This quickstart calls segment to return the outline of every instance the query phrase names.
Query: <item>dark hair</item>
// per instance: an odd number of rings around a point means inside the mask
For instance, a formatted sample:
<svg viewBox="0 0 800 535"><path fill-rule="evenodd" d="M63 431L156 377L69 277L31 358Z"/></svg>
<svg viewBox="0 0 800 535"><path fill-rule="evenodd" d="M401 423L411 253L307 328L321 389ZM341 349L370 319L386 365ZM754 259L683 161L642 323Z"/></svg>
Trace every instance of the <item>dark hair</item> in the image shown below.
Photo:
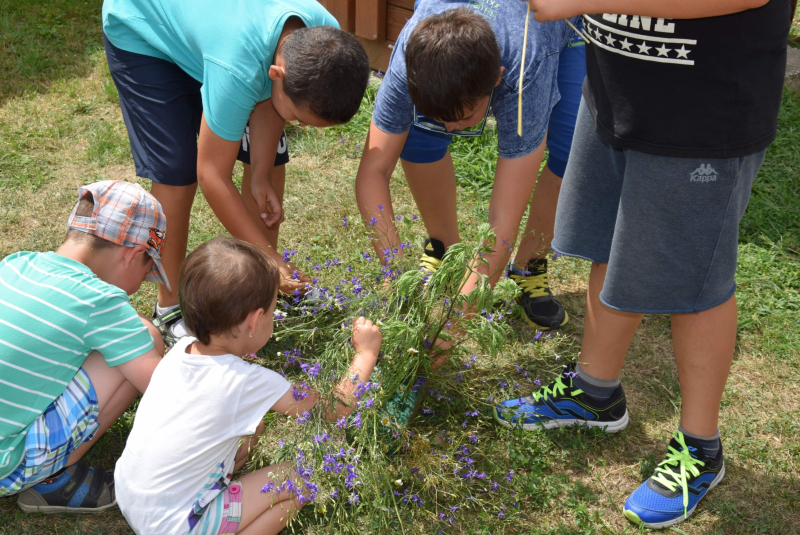
<svg viewBox="0 0 800 535"><path fill-rule="evenodd" d="M267 312L277 294L280 278L277 263L258 247L236 238L220 237L199 245L185 260L179 274L179 301L186 327L202 344L209 344L210 336L230 333L245 320L248 314L260 308Z"/></svg>
<svg viewBox="0 0 800 535"><path fill-rule="evenodd" d="M306 108L313 114L330 123L339 124L348 122L357 112L366 89L370 74L369 59L362 45L354 36L333 27L317 26L295 30L286 37L277 53L281 55L285 66L284 91L295 104Z"/></svg>
<svg viewBox="0 0 800 535"><path fill-rule="evenodd" d="M439 121L457 121L463 118L465 109L473 108L480 99L490 94L496 83L501 63L499 46L490 23L481 15L465 7L459 7L426 18L419 23L408 38L405 53L409 94L419 113Z"/></svg>
<svg viewBox="0 0 800 535"><path fill-rule="evenodd" d="M121 246L95 235L76 229L68 228L65 238L65 242L70 242L80 244L86 246L95 251L110 249ZM85 217L92 217L94 209L94 202L92 192L86 192L80 199L77 205L76 216Z"/></svg>

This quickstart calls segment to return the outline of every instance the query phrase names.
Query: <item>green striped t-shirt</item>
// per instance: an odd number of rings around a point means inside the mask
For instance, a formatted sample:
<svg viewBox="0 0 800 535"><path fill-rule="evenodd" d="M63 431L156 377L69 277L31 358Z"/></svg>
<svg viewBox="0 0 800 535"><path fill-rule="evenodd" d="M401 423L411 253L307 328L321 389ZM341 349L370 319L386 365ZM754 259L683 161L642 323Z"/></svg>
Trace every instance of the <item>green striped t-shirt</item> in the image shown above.
<svg viewBox="0 0 800 535"><path fill-rule="evenodd" d="M26 434L31 424L64 390L92 351L99 351L110 366L117 366L138 356L154 347L153 340L122 289L100 280L86 265L54 253L17 252L0 261L0 479L13 472L21 460L24 450Z"/></svg>

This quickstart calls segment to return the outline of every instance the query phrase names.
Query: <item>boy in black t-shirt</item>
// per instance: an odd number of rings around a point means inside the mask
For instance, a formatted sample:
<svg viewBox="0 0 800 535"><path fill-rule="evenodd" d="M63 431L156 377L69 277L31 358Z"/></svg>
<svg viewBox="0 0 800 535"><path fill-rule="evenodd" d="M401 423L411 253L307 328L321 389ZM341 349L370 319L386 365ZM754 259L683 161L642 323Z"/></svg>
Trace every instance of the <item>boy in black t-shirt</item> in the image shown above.
<svg viewBox="0 0 800 535"><path fill-rule="evenodd" d="M775 138L782 89L790 9L788 0L528 0L537 20L554 20L572 16L585 10L601 14L584 15L584 30L587 37L587 79L557 211L553 249L592 261L580 362L530 397L506 401L497 407L495 416L502 425L547 428L577 424L601 427L610 433L625 429L629 419L619 378L627 349L645 313L670 314L682 398L681 419L666 456L649 479L627 498L623 512L630 521L653 528L669 527L688 518L704 495L724 478L725 468L717 425L721 399L734 352L737 322L734 278L737 258L738 225L749 199L752 183L763 161L765 149Z"/></svg>

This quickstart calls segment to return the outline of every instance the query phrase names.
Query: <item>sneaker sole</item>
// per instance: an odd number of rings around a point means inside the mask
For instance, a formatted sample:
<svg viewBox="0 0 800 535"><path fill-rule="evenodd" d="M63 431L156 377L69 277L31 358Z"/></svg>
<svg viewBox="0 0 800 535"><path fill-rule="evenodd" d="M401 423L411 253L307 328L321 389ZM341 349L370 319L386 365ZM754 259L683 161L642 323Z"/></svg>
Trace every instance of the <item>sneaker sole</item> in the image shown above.
<svg viewBox="0 0 800 535"><path fill-rule="evenodd" d="M701 499L687 512L686 516L681 515L674 519L668 521L657 523L647 523L641 520L635 512L625 509L623 511L624 516L632 523L652 529L662 529L674 526L683 522L693 515L697 507L713 488L717 486L725 476L725 466L724 461L721 470L711 483L708 489Z"/></svg>
<svg viewBox="0 0 800 535"><path fill-rule="evenodd" d="M550 326L543 326L535 322L529 318L526 314L524 315L525 319L530 326L540 331L549 331L558 330L564 326L569 322L569 315L565 310L565 315L564 319L561 323L555 322L551 323Z"/></svg>
<svg viewBox="0 0 800 535"><path fill-rule="evenodd" d="M607 433L616 433L626 428L629 422L629 417L627 409L621 419L610 422L602 422L574 419L567 419L551 420L529 424L513 424L500 418L495 407L494 412L494 418L497 422L506 427L513 428L521 427L524 431L530 431L540 429L548 430L563 427L581 426L602 428Z"/></svg>
<svg viewBox="0 0 800 535"><path fill-rule="evenodd" d="M112 503L100 507L90 508L59 506L40 506L24 504L18 502L18 505L23 512L28 513L56 514L59 513L88 514L102 512L116 507L117 503L115 499Z"/></svg>

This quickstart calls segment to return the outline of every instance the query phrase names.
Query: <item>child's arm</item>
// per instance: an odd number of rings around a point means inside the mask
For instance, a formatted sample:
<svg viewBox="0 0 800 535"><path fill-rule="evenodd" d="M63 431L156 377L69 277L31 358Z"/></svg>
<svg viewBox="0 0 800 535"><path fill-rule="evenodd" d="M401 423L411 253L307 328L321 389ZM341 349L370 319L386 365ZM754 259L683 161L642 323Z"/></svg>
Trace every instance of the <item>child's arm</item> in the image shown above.
<svg viewBox="0 0 800 535"><path fill-rule="evenodd" d="M271 175L274 168L275 157L282 132L286 122L275 110L270 99L257 104L251 114L249 123L250 131L251 186L251 193L258 206L259 213L267 227L272 227L281 223L284 219L282 207L277 195L271 184Z"/></svg>
<svg viewBox="0 0 800 535"><path fill-rule="evenodd" d="M327 410L323 417L331 421L348 415L354 410L356 401L354 393L359 383L366 383L373 372L381 346L382 336L379 330L370 320L360 317L354 324L352 330L352 344L356 352L347 374L339 383L336 388L337 397L341 403L337 402L333 411ZM296 416L312 409L319 400L319 393L315 391L310 391L305 399L296 400L294 396L294 387L276 402L270 410L292 416Z"/></svg>
<svg viewBox="0 0 800 535"><path fill-rule="evenodd" d="M290 277L291 273L283 259L271 246L265 235L249 215L246 204L232 180L232 171L239 151L240 141L230 141L222 138L213 132L203 116L201 123L198 145L197 175L199 184L210 206L228 232L233 236L258 246L276 261L284 277Z"/></svg>
<svg viewBox="0 0 800 535"><path fill-rule="evenodd" d="M370 225L369 230L376 253L383 263L384 257L382 251L388 248L397 247L400 241L394 222L394 214L391 199L390 180L409 133L395 134L384 132L371 121L364 149L358 170L355 183L357 203L363 220ZM385 207L381 211L378 206Z"/></svg>
<svg viewBox="0 0 800 535"><path fill-rule="evenodd" d="M613 13L677 19L690 19L724 15L764 6L770 0L528 0L530 8L534 13L537 21L557 20L582 14L603 13Z"/></svg>

